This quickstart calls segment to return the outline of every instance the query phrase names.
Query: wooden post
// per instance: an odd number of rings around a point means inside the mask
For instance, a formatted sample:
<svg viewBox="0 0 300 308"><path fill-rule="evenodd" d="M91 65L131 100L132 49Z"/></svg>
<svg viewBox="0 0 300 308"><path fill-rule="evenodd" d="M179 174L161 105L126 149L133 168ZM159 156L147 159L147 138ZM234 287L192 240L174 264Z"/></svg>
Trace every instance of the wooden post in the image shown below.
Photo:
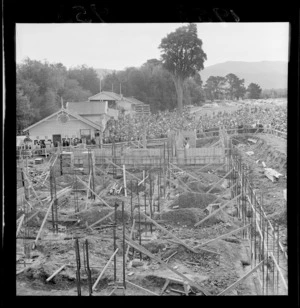
<svg viewBox="0 0 300 308"><path fill-rule="evenodd" d="M127 197L127 192L126 177L126 172L125 165L123 165L123 175L124 189L124 196Z"/></svg>
<svg viewBox="0 0 300 308"><path fill-rule="evenodd" d="M34 249L36 245L41 233L47 218L49 214L51 207L52 209L53 203L54 200L52 200L49 206L43 221L39 231L33 245L32 249Z"/></svg>
<svg viewBox="0 0 300 308"><path fill-rule="evenodd" d="M192 248L185 244L182 240L178 238L171 232L170 232L161 226L155 221L146 215L142 213L140 214L143 216L151 222L158 228L163 231L170 236L175 239L175 240L186 248L195 253L199 253L196 251ZM218 253L210 251L208 251L204 249L200 248L201 250L211 253L219 254Z"/></svg>
<svg viewBox="0 0 300 308"><path fill-rule="evenodd" d="M111 212L105 216L94 223L91 225L87 227L92 229L92 227L96 225L97 224L98 224L106 219L111 216L112 216L113 213L114 215L114 211Z"/></svg>
<svg viewBox="0 0 300 308"><path fill-rule="evenodd" d="M131 228L130 237L132 240L132 237L135 225L135 219L133 219L132 230ZM127 261L129 250L130 246L128 245L126 252L125 259Z"/></svg>
<svg viewBox="0 0 300 308"><path fill-rule="evenodd" d="M195 227L199 225L208 219L213 216L218 212L224 208L224 207L228 205L236 199L242 195L242 193L241 193L234 198L230 200L216 210L212 213L204 218L204 219L199 222L198 222L193 226Z"/></svg>
<svg viewBox="0 0 300 308"><path fill-rule="evenodd" d="M96 197L97 198L107 206L112 209L113 209L108 203L97 195L89 186L76 175L76 178L91 191Z"/></svg>
<svg viewBox="0 0 300 308"><path fill-rule="evenodd" d="M57 270L48 278L45 280L48 282L53 278L68 265L66 264L65 264L62 266Z"/></svg>
<svg viewBox="0 0 300 308"><path fill-rule="evenodd" d="M112 260L115 256L119 249L118 247L114 252L105 266L98 277L92 288L93 292L94 291L96 287L103 275L105 271L111 262Z"/></svg>
<svg viewBox="0 0 300 308"><path fill-rule="evenodd" d="M216 296L224 295L224 294L229 292L230 291L236 286L248 277L254 272L263 264L265 260L262 261L255 267L251 270L245 275L239 279L234 283L223 291Z"/></svg>
<svg viewBox="0 0 300 308"><path fill-rule="evenodd" d="M159 294L157 294L140 286L137 285L127 280L126 281L127 283L146 292L152 295L159 296Z"/></svg>
<svg viewBox="0 0 300 308"><path fill-rule="evenodd" d="M213 185L206 193L208 193L218 184L223 180L231 173L233 169L232 169L227 173L225 173L227 174L214 184Z"/></svg>
<svg viewBox="0 0 300 308"><path fill-rule="evenodd" d="M138 250L142 253L146 255L160 263L163 267L168 269L170 270L185 280L191 285L203 292L206 295L210 295L210 293L202 287L197 284L184 275L163 261L162 260L151 253L146 249L142 246L133 241L126 236L126 242L133 247Z"/></svg>
<svg viewBox="0 0 300 308"><path fill-rule="evenodd" d="M16 234L17 237L20 230L24 220L25 216L25 214L24 214L19 218L20 220Z"/></svg>

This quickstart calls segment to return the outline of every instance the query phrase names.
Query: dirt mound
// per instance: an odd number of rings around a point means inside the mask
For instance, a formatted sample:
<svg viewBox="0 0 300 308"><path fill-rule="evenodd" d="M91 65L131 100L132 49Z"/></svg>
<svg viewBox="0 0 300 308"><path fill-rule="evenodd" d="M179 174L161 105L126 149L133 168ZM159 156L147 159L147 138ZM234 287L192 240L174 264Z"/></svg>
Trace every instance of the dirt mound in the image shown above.
<svg viewBox="0 0 300 308"><path fill-rule="evenodd" d="M94 223L109 214L112 211L109 209L104 209L98 210L100 209L95 207L84 213L79 214L80 220L80 225L85 225L87 221L88 225L90 225ZM109 217L100 223L99 222L99 226L102 224L106 224L109 222L114 221L114 214L111 214L113 215ZM122 221L122 210L118 209L117 212L117 223L121 223ZM126 211L124 211L124 216L126 222L130 218L130 214Z"/></svg>
<svg viewBox="0 0 300 308"><path fill-rule="evenodd" d="M234 145L243 144L251 146L251 149L260 160L265 162L268 167L276 170L282 173L286 173L286 169L287 165L286 166L287 157L283 151L276 150L276 144L270 138L270 143L267 142L269 136L261 136L265 139L258 138L254 138L251 134L246 136L235 136L232 142ZM257 139L257 142L254 144L248 142L248 138ZM279 139L279 145L282 145L282 141Z"/></svg>
<svg viewBox="0 0 300 308"><path fill-rule="evenodd" d="M163 241L155 240L156 241L151 241L144 244L143 245L146 249L152 253L158 253L158 252L166 247L166 245Z"/></svg>
<svg viewBox="0 0 300 308"><path fill-rule="evenodd" d="M203 193L204 192L208 189L206 185L205 185L200 182L196 182L196 181L194 182L190 182L188 185L188 186L192 191L197 192Z"/></svg>
<svg viewBox="0 0 300 308"><path fill-rule="evenodd" d="M166 222L173 225L177 225L192 227L199 220L198 217L197 212L194 211L194 209L179 209L177 210L173 210L167 211L161 214L162 219L168 221Z"/></svg>
<svg viewBox="0 0 300 308"><path fill-rule="evenodd" d="M177 205L181 208L198 208L202 209L206 208L209 204L215 202L213 201L217 198L215 195L211 194L202 194L188 193L184 193L186 194L181 194L174 202L171 206L175 206Z"/></svg>
<svg viewBox="0 0 300 308"><path fill-rule="evenodd" d="M286 169L287 165L286 164L287 158L285 154L276 150L275 148L270 145L268 145L266 141L260 139L255 145L253 148L254 153L255 152L259 152L260 158L263 162L264 161L269 168L272 168L280 172L286 173Z"/></svg>
<svg viewBox="0 0 300 308"><path fill-rule="evenodd" d="M179 226L191 228L194 228L194 224L203 219L208 215L203 211L199 209L193 208L188 208L186 209L170 210L162 213L161 215L161 219L166 221L166 223L175 226ZM201 224L201 226L205 227L210 226L223 221L224 220L222 214L218 214L213 216Z"/></svg>

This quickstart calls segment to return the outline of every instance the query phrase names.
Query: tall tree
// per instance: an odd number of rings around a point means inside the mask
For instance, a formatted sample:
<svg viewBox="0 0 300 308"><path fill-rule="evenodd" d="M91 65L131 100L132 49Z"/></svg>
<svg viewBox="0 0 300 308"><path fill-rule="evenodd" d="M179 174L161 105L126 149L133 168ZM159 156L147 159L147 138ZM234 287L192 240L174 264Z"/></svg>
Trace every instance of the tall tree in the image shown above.
<svg viewBox="0 0 300 308"><path fill-rule="evenodd" d="M17 126L17 130L22 130L29 126L33 117L33 113L31 109L30 104L29 98L25 95L19 84L17 84L16 99L17 104L16 105L16 117L17 121L16 122Z"/></svg>
<svg viewBox="0 0 300 308"><path fill-rule="evenodd" d="M226 78L221 76L210 76L207 80L205 86L204 86L206 97L213 101L213 100L217 99L221 99L224 95L225 94Z"/></svg>
<svg viewBox="0 0 300 308"><path fill-rule="evenodd" d="M183 86L184 82L188 77L193 76L199 71L204 68L203 64L207 57L202 48L202 40L197 37L197 28L196 24L189 24L189 25L181 27L169 34L164 38L163 38L159 47L163 52L161 56L163 65L163 67L171 73L177 94L178 111L182 114L183 108Z"/></svg>
<svg viewBox="0 0 300 308"><path fill-rule="evenodd" d="M261 87L258 84L252 83L250 84L249 85L247 89L248 95L248 97L251 99L257 99L259 98L262 91Z"/></svg>
<svg viewBox="0 0 300 308"><path fill-rule="evenodd" d="M96 94L100 92L100 80L98 76L96 71L91 67L85 66L87 65L84 65L69 69L68 74L69 79L73 79L77 80L79 84L82 88L84 90L91 91L92 95Z"/></svg>
<svg viewBox="0 0 300 308"><path fill-rule="evenodd" d="M244 79L240 79L234 74L230 73L225 76L228 86L227 88L230 99L233 100L234 98L238 99L241 97L243 97L246 92L246 88L244 86Z"/></svg>

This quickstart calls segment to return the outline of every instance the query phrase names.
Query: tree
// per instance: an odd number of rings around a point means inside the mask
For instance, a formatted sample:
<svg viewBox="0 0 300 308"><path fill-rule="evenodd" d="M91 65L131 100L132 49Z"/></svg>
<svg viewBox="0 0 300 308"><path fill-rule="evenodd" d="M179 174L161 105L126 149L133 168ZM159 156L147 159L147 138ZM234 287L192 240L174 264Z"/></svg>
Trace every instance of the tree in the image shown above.
<svg viewBox="0 0 300 308"><path fill-rule="evenodd" d="M249 84L249 85L247 89L248 94L249 93L248 97L251 99L257 99L259 98L262 91L261 87L258 84L253 83Z"/></svg>
<svg viewBox="0 0 300 308"><path fill-rule="evenodd" d="M17 130L22 130L29 126L33 116L32 111L30 106L30 102L28 98L24 93L21 88L22 87L18 84L17 83L16 100L16 115L17 123L16 121L17 126Z"/></svg>
<svg viewBox="0 0 300 308"><path fill-rule="evenodd" d="M193 76L199 71L204 68L203 64L207 57L202 48L202 40L197 37L197 28L196 24L190 24L179 28L174 32L168 34L167 37L163 38L159 47L162 50L163 54L161 55L163 66L166 70L170 72L174 83L177 95L178 112L182 113L183 109L183 86L184 82L188 77Z"/></svg>
<svg viewBox="0 0 300 308"><path fill-rule="evenodd" d="M81 65L83 66L77 66L79 67L69 69L68 74L68 78L77 80L82 89L91 92L93 96L94 95L100 92L100 80L98 76L96 71L91 67L87 67L86 65Z"/></svg>
<svg viewBox="0 0 300 308"><path fill-rule="evenodd" d="M241 97L243 97L246 92L246 90L244 86L244 79L240 79L234 74L231 73L225 76L228 86L229 87L227 87L230 99L233 100L235 97L237 100Z"/></svg>
<svg viewBox="0 0 300 308"><path fill-rule="evenodd" d="M207 80L205 86L204 86L206 97L213 101L215 99L219 99L223 97L225 93L226 79L225 77L217 76L210 76Z"/></svg>

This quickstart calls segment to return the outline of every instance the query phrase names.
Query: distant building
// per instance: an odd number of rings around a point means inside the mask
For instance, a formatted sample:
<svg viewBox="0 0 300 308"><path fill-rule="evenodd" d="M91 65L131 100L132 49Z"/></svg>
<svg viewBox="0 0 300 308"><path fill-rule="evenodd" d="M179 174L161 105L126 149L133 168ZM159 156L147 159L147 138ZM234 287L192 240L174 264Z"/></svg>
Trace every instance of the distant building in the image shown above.
<svg viewBox="0 0 300 308"><path fill-rule="evenodd" d="M52 142L54 146L60 144L64 141L70 142L75 139L80 139L85 143L90 143L90 141L94 139L96 144L100 143L100 139L106 127L106 124L110 118L118 119L120 109L124 109L125 114L142 114L150 112L149 105L143 103L133 98L127 98L112 92L107 92L103 91L93 96L88 98L88 101L82 102L67 102L65 108L62 106L60 110L24 129L24 133L27 133L34 142L43 140Z"/></svg>
<svg viewBox="0 0 300 308"><path fill-rule="evenodd" d="M125 114L135 115L144 114L150 114L150 106L132 97L129 98L125 97L121 94L114 93L114 92L103 91L91 97L89 97L89 101L107 101L108 103L108 108L114 109L123 110Z"/></svg>

